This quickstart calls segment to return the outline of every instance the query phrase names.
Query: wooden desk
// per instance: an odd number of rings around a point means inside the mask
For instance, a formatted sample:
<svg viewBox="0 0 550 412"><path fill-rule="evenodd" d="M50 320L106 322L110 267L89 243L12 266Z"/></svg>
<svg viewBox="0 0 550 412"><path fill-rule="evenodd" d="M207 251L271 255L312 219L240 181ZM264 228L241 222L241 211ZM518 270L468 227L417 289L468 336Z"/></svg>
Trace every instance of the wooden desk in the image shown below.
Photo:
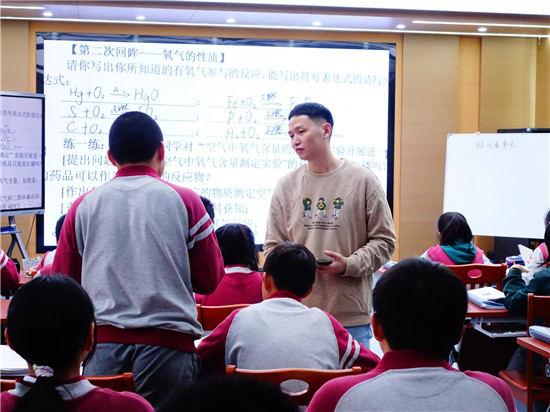
<svg viewBox="0 0 550 412"><path fill-rule="evenodd" d="M480 307L476 305L471 302L468 302L467 317L472 318L505 318L510 317L509 311L506 309L485 309Z"/></svg>
<svg viewBox="0 0 550 412"><path fill-rule="evenodd" d="M522 346L526 347L527 349L537 353L543 356L543 357L550 358L550 344L544 342L535 338L531 337L524 337L520 338L517 338L517 343Z"/></svg>
<svg viewBox="0 0 550 412"><path fill-rule="evenodd" d="M460 345L459 365L462 370L476 370L486 372L498 376L499 371L505 369L510 359L517 348L516 335L509 335L503 334L496 339L497 334L494 332L493 325L498 324L502 326L506 323L514 321L525 321L525 318L511 316L508 310L504 309L484 309L468 301L467 316L474 327L466 329ZM497 356L493 355L496 353L500 354Z"/></svg>
<svg viewBox="0 0 550 412"><path fill-rule="evenodd" d="M0 323L3 324L6 322L8 310L9 305L11 301L9 300L0 300L0 313L1 321Z"/></svg>
<svg viewBox="0 0 550 412"><path fill-rule="evenodd" d="M27 277L23 274L20 274L19 287L23 286L24 285L29 282L29 281L33 279L31 277Z"/></svg>

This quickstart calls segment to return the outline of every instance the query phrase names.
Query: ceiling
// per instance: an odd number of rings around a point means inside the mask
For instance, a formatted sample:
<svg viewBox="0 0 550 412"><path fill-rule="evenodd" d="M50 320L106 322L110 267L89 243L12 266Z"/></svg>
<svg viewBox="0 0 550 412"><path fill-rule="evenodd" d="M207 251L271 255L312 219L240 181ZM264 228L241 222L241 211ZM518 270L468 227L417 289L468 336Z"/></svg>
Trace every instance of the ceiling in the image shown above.
<svg viewBox="0 0 550 412"><path fill-rule="evenodd" d="M218 0L204 1L167 0L105 1L48 1L2 0L0 8L0 15L3 20L28 20L138 24L254 28L271 28L299 30L348 31L398 33L441 34L483 36L550 37L550 2L543 0L537 4L547 4L547 14L483 13L369 8L365 6L351 7L352 0L340 0L341 6L308 6L312 1L294 1L302 5L290 6L288 0L277 2L282 4L268 4L276 1L257 0L258 4L252 4L247 0L231 3ZM12 7L43 7L43 9L25 9ZM545 5L536 10L540 13L545 13ZM477 30L481 27L488 29L482 33ZM45 12L53 13L50 17L44 17ZM136 20L141 15L145 20ZM328 2L319 0L315 4Z"/></svg>

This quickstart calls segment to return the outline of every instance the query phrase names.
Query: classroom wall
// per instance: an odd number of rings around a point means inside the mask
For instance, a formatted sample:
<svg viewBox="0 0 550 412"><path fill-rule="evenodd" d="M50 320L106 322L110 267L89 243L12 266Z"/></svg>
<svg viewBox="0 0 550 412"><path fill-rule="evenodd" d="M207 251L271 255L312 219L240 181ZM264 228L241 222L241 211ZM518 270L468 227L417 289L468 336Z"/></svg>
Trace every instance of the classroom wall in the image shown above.
<svg viewBox="0 0 550 412"><path fill-rule="evenodd" d="M0 90L4 91L23 92L29 92L28 76L29 70L28 49L29 27L29 23L24 21L1 21L0 28ZM18 216L16 219L18 229L25 231L21 235L25 244L29 240L27 251L35 255L36 243L34 233L29 237L32 222L34 216ZM2 250L7 251L12 237L4 234L1 238L1 244ZM18 249L11 255L21 261L21 256ZM1 221L2 226L8 225L8 218L2 216Z"/></svg>
<svg viewBox="0 0 550 412"><path fill-rule="evenodd" d="M394 218L398 235L398 247L394 260L418 255L435 243L435 221L442 211L446 134L461 132L492 132L501 127L547 127L550 117L548 98L550 94L549 67L550 46L547 38L539 44L536 39L490 38L406 34L396 35L369 33L313 32L298 31L161 27L124 25L70 24L1 21L2 51L1 90L34 92L34 33L38 31L158 34L187 36L341 40L346 41L382 41L398 43L398 55L396 101L395 174ZM32 217L18 216L17 225L25 230L23 238L27 240ZM36 255L34 229L27 249L31 255ZM2 248L6 250L9 239L2 239Z"/></svg>

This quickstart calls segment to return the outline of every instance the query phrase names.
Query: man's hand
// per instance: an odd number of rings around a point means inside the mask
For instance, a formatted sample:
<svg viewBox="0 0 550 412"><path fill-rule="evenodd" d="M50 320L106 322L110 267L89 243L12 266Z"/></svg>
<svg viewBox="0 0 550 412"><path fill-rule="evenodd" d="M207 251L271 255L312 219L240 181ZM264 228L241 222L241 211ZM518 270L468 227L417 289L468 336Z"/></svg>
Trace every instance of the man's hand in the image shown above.
<svg viewBox="0 0 550 412"><path fill-rule="evenodd" d="M317 272L321 274L326 274L333 275L331 274L341 275L345 272L347 267L346 258L338 253L331 251L327 251L323 252L329 257L333 258L333 262L329 265L317 265Z"/></svg>

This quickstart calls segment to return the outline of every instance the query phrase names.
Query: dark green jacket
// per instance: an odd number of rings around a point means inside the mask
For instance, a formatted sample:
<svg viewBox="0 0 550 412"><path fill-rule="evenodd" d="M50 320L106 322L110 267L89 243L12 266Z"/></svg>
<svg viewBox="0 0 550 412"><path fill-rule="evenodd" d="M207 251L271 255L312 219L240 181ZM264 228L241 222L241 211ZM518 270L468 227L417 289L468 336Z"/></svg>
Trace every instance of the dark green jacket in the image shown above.
<svg viewBox="0 0 550 412"><path fill-rule="evenodd" d="M528 285L523 281L521 271L517 269L511 269L508 275L504 280L503 285L503 290L505 294L505 306L511 313L522 315L527 315L527 297L530 292L536 295L550 296L550 269L545 269L539 272L535 273Z"/></svg>

